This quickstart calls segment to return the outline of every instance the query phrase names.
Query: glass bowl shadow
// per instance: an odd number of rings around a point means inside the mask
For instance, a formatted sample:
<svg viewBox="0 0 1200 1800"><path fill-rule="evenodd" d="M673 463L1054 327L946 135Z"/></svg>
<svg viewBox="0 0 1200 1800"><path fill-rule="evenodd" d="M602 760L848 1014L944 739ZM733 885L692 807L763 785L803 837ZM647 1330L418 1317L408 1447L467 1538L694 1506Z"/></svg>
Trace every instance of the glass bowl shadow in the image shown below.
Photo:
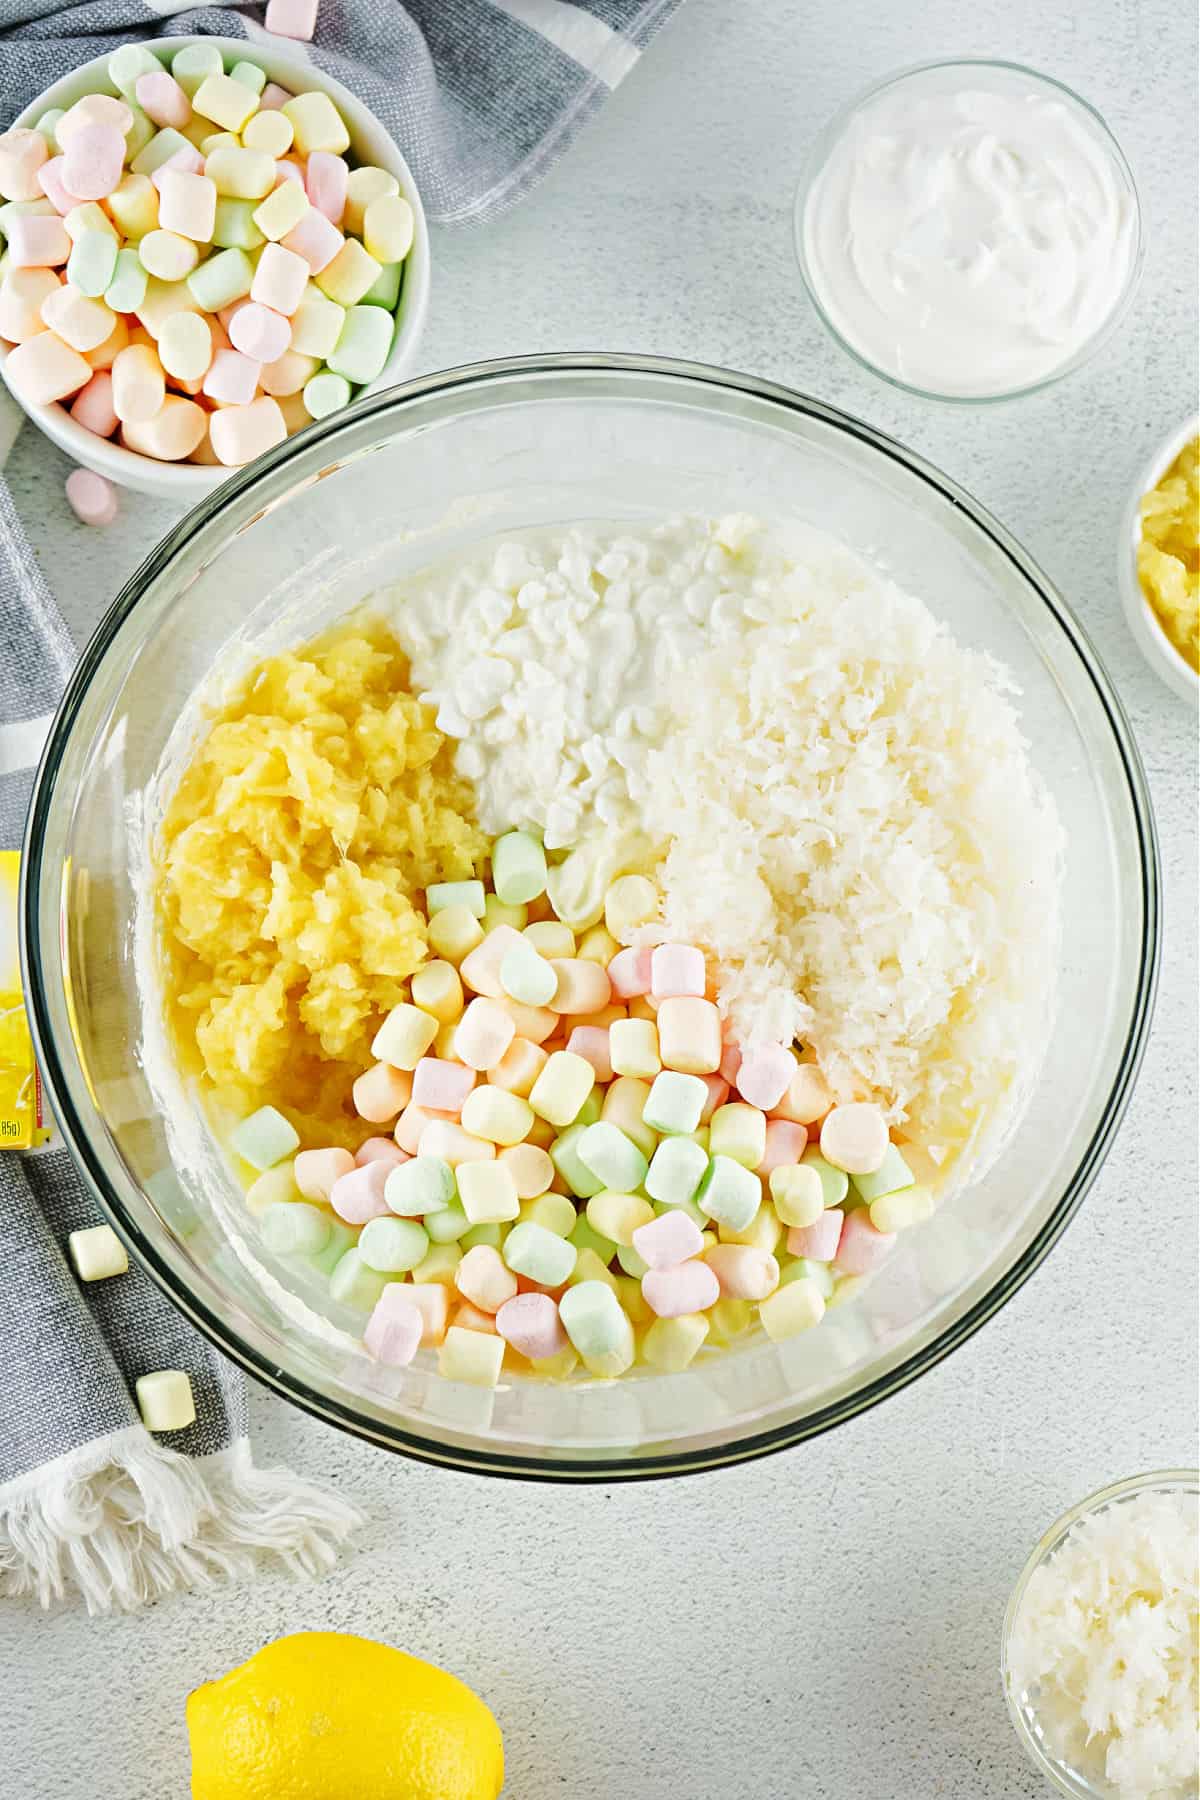
<svg viewBox="0 0 1200 1800"><path fill-rule="evenodd" d="M290 440L226 482L162 542L120 594L82 656L55 721L35 789L24 861L23 922L30 1015L52 1104L86 1180L135 1255L189 1318L243 1368L308 1411L378 1444L443 1464L501 1474L571 1481L662 1476L738 1462L794 1443L858 1414L937 1364L1015 1293L1059 1238L1096 1175L1131 1091L1151 1015L1159 936L1157 856L1149 800L1131 733L1099 662L1061 598L1009 535L946 476L862 423L782 387L701 366L610 355L542 357L460 368L372 397ZM927 602L962 642L993 652L1020 682L1022 723L1068 834L1059 1004L1052 1039L1024 1120L1001 1161L904 1240L889 1265L855 1302L833 1311L818 1330L778 1346L759 1337L677 1374L555 1384L514 1376L493 1393L442 1380L424 1354L407 1370L378 1367L354 1343L355 1317L317 1311L318 1296L262 1248L235 1183L180 1094L173 1104L147 1076L160 1023L137 986L144 795L166 756L178 755L197 721L196 690L264 653L301 641L388 583L500 533L579 518L644 524L683 511L807 519L842 538Z"/></svg>

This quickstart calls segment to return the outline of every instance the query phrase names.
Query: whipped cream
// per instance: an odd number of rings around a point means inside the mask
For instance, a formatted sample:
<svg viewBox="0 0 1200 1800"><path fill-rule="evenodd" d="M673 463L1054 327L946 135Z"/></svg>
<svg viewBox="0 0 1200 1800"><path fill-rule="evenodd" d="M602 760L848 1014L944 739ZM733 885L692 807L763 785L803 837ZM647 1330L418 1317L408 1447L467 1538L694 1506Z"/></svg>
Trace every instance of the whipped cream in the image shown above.
<svg viewBox="0 0 1200 1800"><path fill-rule="evenodd" d="M875 95L853 116L809 188L800 225L809 281L832 326L848 345L888 376L934 394L980 398L1022 389L1051 377L1097 335L1120 303L1138 252L1138 207L1126 171L1098 122L1066 93L1019 69L963 65L913 72Z"/></svg>

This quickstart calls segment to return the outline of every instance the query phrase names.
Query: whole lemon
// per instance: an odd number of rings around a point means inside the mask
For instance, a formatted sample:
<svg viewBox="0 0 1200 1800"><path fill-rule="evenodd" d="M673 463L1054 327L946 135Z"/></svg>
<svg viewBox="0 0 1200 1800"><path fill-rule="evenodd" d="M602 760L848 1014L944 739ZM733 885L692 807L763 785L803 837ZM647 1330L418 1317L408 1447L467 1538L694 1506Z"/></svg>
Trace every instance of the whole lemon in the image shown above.
<svg viewBox="0 0 1200 1800"><path fill-rule="evenodd" d="M497 1800L503 1784L503 1749L500 1728L484 1703L456 1677L391 1647L346 1633L302 1632L276 1640L224 1676L195 1690L187 1700L194 1800Z"/></svg>

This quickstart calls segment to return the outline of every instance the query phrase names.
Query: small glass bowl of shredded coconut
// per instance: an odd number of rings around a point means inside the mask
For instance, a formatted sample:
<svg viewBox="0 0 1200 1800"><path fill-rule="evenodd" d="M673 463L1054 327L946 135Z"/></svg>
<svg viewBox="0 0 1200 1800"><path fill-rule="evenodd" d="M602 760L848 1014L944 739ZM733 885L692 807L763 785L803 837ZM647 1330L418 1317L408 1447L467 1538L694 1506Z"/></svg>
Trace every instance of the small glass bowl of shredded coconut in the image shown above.
<svg viewBox="0 0 1200 1800"><path fill-rule="evenodd" d="M1005 1617L1002 1668L1006 1700L1018 1735L1032 1762L1059 1792L1079 1800L1194 1800L1198 1790L1198 1680L1200 1475L1195 1471L1161 1471L1124 1480L1090 1496L1057 1520L1033 1551L1014 1589Z"/></svg>

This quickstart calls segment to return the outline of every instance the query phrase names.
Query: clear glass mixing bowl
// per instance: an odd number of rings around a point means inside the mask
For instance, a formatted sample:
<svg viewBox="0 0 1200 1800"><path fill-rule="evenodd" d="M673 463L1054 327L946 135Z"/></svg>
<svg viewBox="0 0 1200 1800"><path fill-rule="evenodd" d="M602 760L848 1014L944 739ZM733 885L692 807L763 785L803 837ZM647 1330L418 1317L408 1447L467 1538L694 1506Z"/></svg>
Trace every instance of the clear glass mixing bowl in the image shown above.
<svg viewBox="0 0 1200 1800"><path fill-rule="evenodd" d="M30 814L23 902L28 991L43 1071L68 1143L114 1225L179 1308L246 1370L317 1415L383 1445L461 1468L567 1480L672 1474L739 1461L793 1443L850 1417L914 1379L970 1336L1035 1270L1082 1201L1110 1143L1131 1089L1148 1027L1159 947L1157 862L1150 803L1129 728L1094 653L1060 597L1007 533L948 478L863 424L786 389L708 368L614 356L559 356L463 368L394 389L306 431L227 481L165 539L119 596L79 662L51 734ZM1024 726L1069 836L1057 1025L1025 1121L1000 1163L912 1234L866 1291L811 1332L778 1347L760 1338L673 1375L573 1384L508 1378L495 1393L443 1381L430 1366L380 1369L341 1331L296 1322L295 1278L262 1251L233 1180L214 1156L203 1178L178 1175L140 1053L147 1028L134 976L135 887L128 833L173 729L216 664L299 641L385 584L496 532L579 518L645 520L691 509L811 520L858 548L927 602L963 642L992 651L1017 677Z"/></svg>

